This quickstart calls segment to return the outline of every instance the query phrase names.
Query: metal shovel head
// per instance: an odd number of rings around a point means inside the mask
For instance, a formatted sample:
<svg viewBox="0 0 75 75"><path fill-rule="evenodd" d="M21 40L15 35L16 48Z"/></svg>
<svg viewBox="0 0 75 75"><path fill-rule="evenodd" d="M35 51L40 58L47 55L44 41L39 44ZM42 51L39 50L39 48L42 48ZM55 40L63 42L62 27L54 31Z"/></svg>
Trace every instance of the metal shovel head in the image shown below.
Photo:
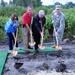
<svg viewBox="0 0 75 75"><path fill-rule="evenodd" d="M58 50L62 50L62 47L60 46L56 46L57 51Z"/></svg>
<svg viewBox="0 0 75 75"><path fill-rule="evenodd" d="M18 53L18 50L12 50L11 53L14 58Z"/></svg>
<svg viewBox="0 0 75 75"><path fill-rule="evenodd" d="M45 48L45 46L38 45L39 49L44 50Z"/></svg>
<svg viewBox="0 0 75 75"><path fill-rule="evenodd" d="M31 43L30 41L29 44L31 47L35 45L35 42Z"/></svg>

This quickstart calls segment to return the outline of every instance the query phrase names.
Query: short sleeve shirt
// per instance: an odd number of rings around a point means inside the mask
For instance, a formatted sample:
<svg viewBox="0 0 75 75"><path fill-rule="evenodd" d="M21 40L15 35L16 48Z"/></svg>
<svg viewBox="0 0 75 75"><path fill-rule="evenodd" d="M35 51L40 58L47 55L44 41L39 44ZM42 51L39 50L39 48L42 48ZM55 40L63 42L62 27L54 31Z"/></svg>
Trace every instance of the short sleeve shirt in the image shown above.
<svg viewBox="0 0 75 75"><path fill-rule="evenodd" d="M31 14L27 14L29 13L27 12L23 14L22 19L22 25L24 25L28 24L30 27L32 16L33 16L32 12Z"/></svg>

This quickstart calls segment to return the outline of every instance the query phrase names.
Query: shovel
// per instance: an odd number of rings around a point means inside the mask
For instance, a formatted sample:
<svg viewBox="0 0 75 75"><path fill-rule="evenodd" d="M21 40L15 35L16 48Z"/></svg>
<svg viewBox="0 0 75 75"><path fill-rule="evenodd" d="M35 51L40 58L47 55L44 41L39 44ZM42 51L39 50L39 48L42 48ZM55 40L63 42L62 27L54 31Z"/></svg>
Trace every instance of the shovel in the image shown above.
<svg viewBox="0 0 75 75"><path fill-rule="evenodd" d="M33 42L33 37L31 33L30 38L29 46L33 47L35 44L34 40ZM30 28L32 31L32 26L33 18L32 16Z"/></svg>
<svg viewBox="0 0 75 75"><path fill-rule="evenodd" d="M33 42L32 34L31 33L30 38L29 46L33 47L35 44L35 42Z"/></svg>
<svg viewBox="0 0 75 75"><path fill-rule="evenodd" d="M17 37L18 31L18 27L16 33L16 34L14 47L12 51L11 52L12 56L15 57L18 53L18 51L16 47Z"/></svg>
<svg viewBox="0 0 75 75"><path fill-rule="evenodd" d="M45 46L43 46L43 34L41 37L41 43L42 44L38 45L39 49L44 50L45 48ZM42 29L42 22L41 24L41 28L44 33L44 26Z"/></svg>
<svg viewBox="0 0 75 75"><path fill-rule="evenodd" d="M45 48L45 46L43 46L43 34L41 37L41 43L42 44L38 45L39 49L44 50Z"/></svg>
<svg viewBox="0 0 75 75"><path fill-rule="evenodd" d="M58 35L55 35L57 44L56 49L58 50L62 50L62 48L63 47L59 46L58 41ZM54 25L54 31L56 34L56 30Z"/></svg>

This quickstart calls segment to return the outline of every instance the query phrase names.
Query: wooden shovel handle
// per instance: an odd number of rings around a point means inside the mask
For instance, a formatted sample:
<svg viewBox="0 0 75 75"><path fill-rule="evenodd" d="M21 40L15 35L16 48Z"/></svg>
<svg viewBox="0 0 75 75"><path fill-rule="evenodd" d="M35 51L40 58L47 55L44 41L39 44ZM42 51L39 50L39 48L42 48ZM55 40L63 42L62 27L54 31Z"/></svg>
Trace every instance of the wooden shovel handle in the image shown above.
<svg viewBox="0 0 75 75"><path fill-rule="evenodd" d="M15 42L14 47L16 47L17 37L18 32L18 28L17 27L16 34L16 35L14 39L15 39Z"/></svg>

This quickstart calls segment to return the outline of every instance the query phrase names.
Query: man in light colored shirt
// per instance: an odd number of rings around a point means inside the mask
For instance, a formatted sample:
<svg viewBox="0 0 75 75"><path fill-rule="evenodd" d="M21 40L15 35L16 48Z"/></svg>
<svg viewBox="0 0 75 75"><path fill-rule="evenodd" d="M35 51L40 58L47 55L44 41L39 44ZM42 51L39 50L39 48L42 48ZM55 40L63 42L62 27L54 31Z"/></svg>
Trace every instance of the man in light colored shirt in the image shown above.
<svg viewBox="0 0 75 75"><path fill-rule="evenodd" d="M53 35L54 45L51 47L56 47L57 45L57 41L58 39L58 47L61 47L61 44L64 32L65 24L65 19L64 15L61 11L61 9L60 5L56 5L55 9L52 13L52 18L53 26L55 29L53 33ZM56 38L57 35L57 39Z"/></svg>

